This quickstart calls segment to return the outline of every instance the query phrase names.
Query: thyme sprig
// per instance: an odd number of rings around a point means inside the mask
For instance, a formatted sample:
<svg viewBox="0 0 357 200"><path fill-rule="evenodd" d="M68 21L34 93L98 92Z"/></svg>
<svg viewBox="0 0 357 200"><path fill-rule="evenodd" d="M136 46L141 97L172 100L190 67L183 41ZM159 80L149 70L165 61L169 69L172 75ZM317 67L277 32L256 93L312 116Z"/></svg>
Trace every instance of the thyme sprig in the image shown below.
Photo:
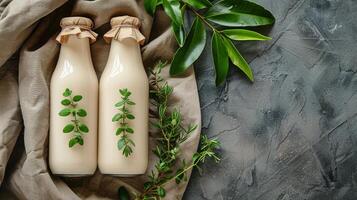
<svg viewBox="0 0 357 200"><path fill-rule="evenodd" d="M165 64L160 62L155 69L150 71L152 77L150 80L150 94L151 102L156 108L157 121L150 123L159 130L159 135L156 140L157 144L155 149L153 151L158 158L155 168L148 177L150 179L144 185L144 190L142 194L136 195L136 199L151 200L157 200L163 198L166 194L165 185L173 180L178 184L187 180L187 172L194 167L198 167L199 164L204 162L207 157L213 157L218 163L219 159L215 151L219 146L219 142L215 139L209 139L204 134L201 138L201 144L198 152L193 155L192 161L188 163L184 160L179 160L179 156L181 152L180 145L184 143L193 131L197 130L197 125L190 125L186 128L184 127L181 114L179 110L175 109L171 111L168 108L168 101L170 96L173 92L173 88L160 76L160 74Z"/></svg>
<svg viewBox="0 0 357 200"><path fill-rule="evenodd" d="M135 104L131 99L130 101L130 97L132 93L126 88L123 89L120 89L119 92L121 95L121 101L117 102L114 106L119 109L119 113L115 114L112 119L112 122L119 122L120 126L120 127L117 128L116 133L117 136L121 136L119 140L118 141L117 146L119 150L122 150L123 155L126 157L130 156L133 152L133 148L135 147L135 143L131 138L130 140L129 134L133 134L134 133L134 129L128 125L128 120L132 120L136 118L135 117L128 108L130 106L134 106Z"/></svg>
<svg viewBox="0 0 357 200"><path fill-rule="evenodd" d="M85 124L80 121L79 117L83 118L87 116L87 113L85 109L81 108L77 108L78 102L79 102L84 98L80 95L74 95L72 98L72 90L66 88L62 95L66 98L61 100L61 104L66 107L59 112L59 115L63 117L69 116L71 113L72 117L71 123L68 123L63 129L63 133L67 134L73 132L73 136L69 141L69 147L71 148L77 144L83 145L84 144L83 135L89 132L89 128Z"/></svg>

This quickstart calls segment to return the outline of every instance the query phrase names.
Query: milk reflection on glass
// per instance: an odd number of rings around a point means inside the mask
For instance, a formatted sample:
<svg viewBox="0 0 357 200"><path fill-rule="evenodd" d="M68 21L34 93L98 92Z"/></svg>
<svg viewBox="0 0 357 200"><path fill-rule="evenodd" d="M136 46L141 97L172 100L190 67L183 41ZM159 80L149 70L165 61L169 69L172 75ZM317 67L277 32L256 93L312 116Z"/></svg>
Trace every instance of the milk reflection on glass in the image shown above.
<svg viewBox="0 0 357 200"><path fill-rule="evenodd" d="M135 28L139 19L127 16L113 18L111 22L113 29L118 25L125 25L123 29L118 28L111 38L111 48L106 66L100 80L99 109L99 132L98 155L98 165L101 173L119 176L132 176L145 173L148 162L148 115L149 93L148 79L142 61L140 49L138 42L138 38L130 34ZM122 99L118 89L124 89L126 88L132 93L130 98L136 105L128 107L136 119L128 121L129 126L133 128L134 133L129 135L135 144L133 148L133 153L127 157L123 155L123 152L118 149L117 144L120 137L115 134L120 124L112 122L112 117L119 111L114 105ZM133 19L136 24L133 24Z"/></svg>
<svg viewBox="0 0 357 200"><path fill-rule="evenodd" d="M49 147L49 165L53 174L65 176L82 176L91 175L95 172L97 165L97 127L98 105L98 80L93 67L90 51L89 40L87 37L80 38L76 35L69 35L66 42L62 43L58 62L51 78L50 91L50 124ZM87 112L87 117L80 118L81 122L88 126L89 132L83 135L83 145L77 144L69 148L69 141L73 136L73 132L69 133L63 133L63 129L67 124L71 123L72 118L72 114L66 117L59 116L59 112L66 107L60 103L63 98L63 93L68 87L74 95L83 95L82 100L78 102L77 108L84 108ZM78 19L73 17L73 22L78 23ZM89 19L83 18L79 19L88 22ZM67 23L72 18L65 18Z"/></svg>

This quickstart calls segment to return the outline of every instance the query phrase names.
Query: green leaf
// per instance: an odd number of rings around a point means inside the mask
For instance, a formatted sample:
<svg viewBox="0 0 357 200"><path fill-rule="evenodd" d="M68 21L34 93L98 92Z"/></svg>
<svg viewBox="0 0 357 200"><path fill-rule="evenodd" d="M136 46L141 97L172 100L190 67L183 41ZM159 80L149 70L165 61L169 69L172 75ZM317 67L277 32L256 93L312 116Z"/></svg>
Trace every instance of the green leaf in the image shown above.
<svg viewBox="0 0 357 200"><path fill-rule="evenodd" d="M144 0L144 6L147 12L152 16L155 14L157 4L157 0Z"/></svg>
<svg viewBox="0 0 357 200"><path fill-rule="evenodd" d="M69 142L69 147L71 148L72 147L79 142L77 138L78 137L76 137L72 138Z"/></svg>
<svg viewBox="0 0 357 200"><path fill-rule="evenodd" d="M171 64L170 73L172 75L179 75L186 71L188 67L189 67L198 59L202 52L205 46L206 40L206 33L205 28L201 21L197 16L192 26L188 36L183 46L184 47L179 48L176 53Z"/></svg>
<svg viewBox="0 0 357 200"><path fill-rule="evenodd" d="M182 0L191 6L196 9L201 9L205 8L213 6L212 5L212 3L207 0Z"/></svg>
<svg viewBox="0 0 357 200"><path fill-rule="evenodd" d="M116 134L116 135L120 135L123 131L124 132L125 129L124 129L120 127L118 129L117 127Z"/></svg>
<svg viewBox="0 0 357 200"><path fill-rule="evenodd" d="M87 116L87 112L83 109L79 109L77 112L77 115L81 117L83 117Z"/></svg>
<svg viewBox="0 0 357 200"><path fill-rule="evenodd" d="M243 72L253 83L254 79L253 73L249 65L239 52L232 42L232 41L228 40L230 39L224 38L224 42L227 49L228 54L233 64L243 71Z"/></svg>
<svg viewBox="0 0 357 200"><path fill-rule="evenodd" d="M180 6L180 2L177 0L170 0L172 1L167 0L163 0L163 5L165 13L169 16L173 23L174 23L177 25L181 25L183 24L183 20L182 13Z"/></svg>
<svg viewBox="0 0 357 200"><path fill-rule="evenodd" d="M113 122L119 121L122 117L123 115L120 113L118 113L114 115L112 119L112 123Z"/></svg>
<svg viewBox="0 0 357 200"><path fill-rule="evenodd" d="M59 115L64 117L69 115L71 113L71 109L67 108L63 109L59 112Z"/></svg>
<svg viewBox="0 0 357 200"><path fill-rule="evenodd" d="M130 200L129 192L128 192L124 186L121 186L118 190L118 192L119 200Z"/></svg>
<svg viewBox="0 0 357 200"><path fill-rule="evenodd" d="M126 139L122 137L121 140L120 138L117 144L117 146L119 150L123 149L126 144L125 140Z"/></svg>
<svg viewBox="0 0 357 200"><path fill-rule="evenodd" d="M79 102L82 98L82 96L81 95L77 95L73 97L73 101L75 102Z"/></svg>
<svg viewBox="0 0 357 200"><path fill-rule="evenodd" d="M89 128L84 124L80 124L79 129L81 131L84 133L88 133L89 132Z"/></svg>
<svg viewBox="0 0 357 200"><path fill-rule="evenodd" d="M123 101L121 101L117 103L116 102L115 107L119 107L123 106L125 102Z"/></svg>
<svg viewBox="0 0 357 200"><path fill-rule="evenodd" d="M77 138L78 144L83 145L84 143L84 141L82 137L80 136L78 137Z"/></svg>
<svg viewBox="0 0 357 200"><path fill-rule="evenodd" d="M64 97L67 97L71 95L72 93L72 91L67 88L66 88L63 94Z"/></svg>
<svg viewBox="0 0 357 200"><path fill-rule="evenodd" d="M72 124L67 124L63 129L63 133L69 133L73 131L74 129L74 125Z"/></svg>
<svg viewBox="0 0 357 200"><path fill-rule="evenodd" d="M234 27L258 26L265 25L274 24L275 20L274 16L267 10L263 7L259 5L252 2L241 0L222 0L213 5L205 14L206 19L210 21L223 26Z"/></svg>
<svg viewBox="0 0 357 200"><path fill-rule="evenodd" d="M223 33L228 37L233 40L241 41L254 40L261 40L259 41L265 40L269 40L272 38L263 35L257 32L243 29L226 29L228 30L223 30Z"/></svg>
<svg viewBox="0 0 357 200"><path fill-rule="evenodd" d="M71 104L71 101L68 99L63 99L61 102L62 105L66 106Z"/></svg>
<svg viewBox="0 0 357 200"><path fill-rule="evenodd" d="M126 132L130 133L134 133L134 130L132 128L128 127L126 128Z"/></svg>
<svg viewBox="0 0 357 200"><path fill-rule="evenodd" d="M127 118L131 120L136 118L133 116L135 115L130 114L127 114Z"/></svg>
<svg viewBox="0 0 357 200"><path fill-rule="evenodd" d="M123 155L124 153L125 157L128 157L133 151L131 147L126 145L123 150Z"/></svg>
<svg viewBox="0 0 357 200"><path fill-rule="evenodd" d="M228 55L223 38L219 33L215 32L213 33L212 42L212 51L215 68L216 74L216 85L221 85L219 84L223 83L226 78L229 68L229 60Z"/></svg>
<svg viewBox="0 0 357 200"><path fill-rule="evenodd" d="M135 103L129 100L127 102L128 105L137 105Z"/></svg>
<svg viewBox="0 0 357 200"><path fill-rule="evenodd" d="M122 96L127 96L128 92L128 89L126 88L124 89L120 89L119 91Z"/></svg>
<svg viewBox="0 0 357 200"><path fill-rule="evenodd" d="M179 44L180 47L182 47L184 43L185 39L185 33L184 26L182 25L177 25L174 23L170 24L172 25L173 31L178 44Z"/></svg>
<svg viewBox="0 0 357 200"><path fill-rule="evenodd" d="M161 187L158 187L157 190L157 195L161 197L165 197L166 193L165 189Z"/></svg>

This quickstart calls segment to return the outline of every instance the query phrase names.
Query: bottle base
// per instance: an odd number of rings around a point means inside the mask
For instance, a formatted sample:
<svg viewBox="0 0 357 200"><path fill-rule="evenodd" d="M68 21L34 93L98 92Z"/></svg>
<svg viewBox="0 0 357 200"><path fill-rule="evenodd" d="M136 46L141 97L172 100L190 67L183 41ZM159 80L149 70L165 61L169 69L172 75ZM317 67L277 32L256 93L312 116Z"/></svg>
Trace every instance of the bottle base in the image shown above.
<svg viewBox="0 0 357 200"><path fill-rule="evenodd" d="M137 174L113 174L103 173L103 174L116 177L133 177L142 175L145 173Z"/></svg>
<svg viewBox="0 0 357 200"><path fill-rule="evenodd" d="M91 176L94 174L52 174L54 175L68 178L72 178L87 177Z"/></svg>

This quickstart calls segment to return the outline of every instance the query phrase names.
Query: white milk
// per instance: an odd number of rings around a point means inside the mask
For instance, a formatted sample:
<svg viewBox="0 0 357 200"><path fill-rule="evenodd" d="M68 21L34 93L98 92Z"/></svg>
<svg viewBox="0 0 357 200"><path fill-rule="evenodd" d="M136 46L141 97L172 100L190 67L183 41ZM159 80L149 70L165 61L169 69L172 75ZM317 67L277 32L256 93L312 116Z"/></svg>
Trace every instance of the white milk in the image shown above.
<svg viewBox="0 0 357 200"><path fill-rule="evenodd" d="M148 79L142 61L140 48L137 42L133 38L128 38L120 42L114 39L112 40L110 52L107 64L100 80L99 109L99 132L98 155L98 166L102 174L110 174L120 176L132 176L145 173L148 163L148 118L149 90ZM128 120L129 126L134 129L134 133L128 135L134 142L133 153L127 157L123 155L122 151L118 149L117 144L120 137L115 134L116 130L121 124L112 122L112 118L119 110L114 106L121 98L119 89L127 88L132 94L129 98L137 104L128 108L136 118L133 120Z"/></svg>
<svg viewBox="0 0 357 200"><path fill-rule="evenodd" d="M66 43L62 44L58 62L55 70L52 76L50 90L50 125L49 148L49 163L52 173L65 176L81 176L90 175L95 172L97 165L97 131L98 101L98 81L93 66L91 58L89 42L88 38L80 39L72 35ZM83 99L78 103L77 107L87 110L87 117L77 118L89 127L89 132L83 136L84 145L77 144L71 148L69 146L69 140L73 137L73 133L63 133L63 129L72 119L72 115L65 117L59 116L59 112L66 107L61 104L61 100L64 99L63 93L67 87L73 91L72 95L82 95Z"/></svg>

